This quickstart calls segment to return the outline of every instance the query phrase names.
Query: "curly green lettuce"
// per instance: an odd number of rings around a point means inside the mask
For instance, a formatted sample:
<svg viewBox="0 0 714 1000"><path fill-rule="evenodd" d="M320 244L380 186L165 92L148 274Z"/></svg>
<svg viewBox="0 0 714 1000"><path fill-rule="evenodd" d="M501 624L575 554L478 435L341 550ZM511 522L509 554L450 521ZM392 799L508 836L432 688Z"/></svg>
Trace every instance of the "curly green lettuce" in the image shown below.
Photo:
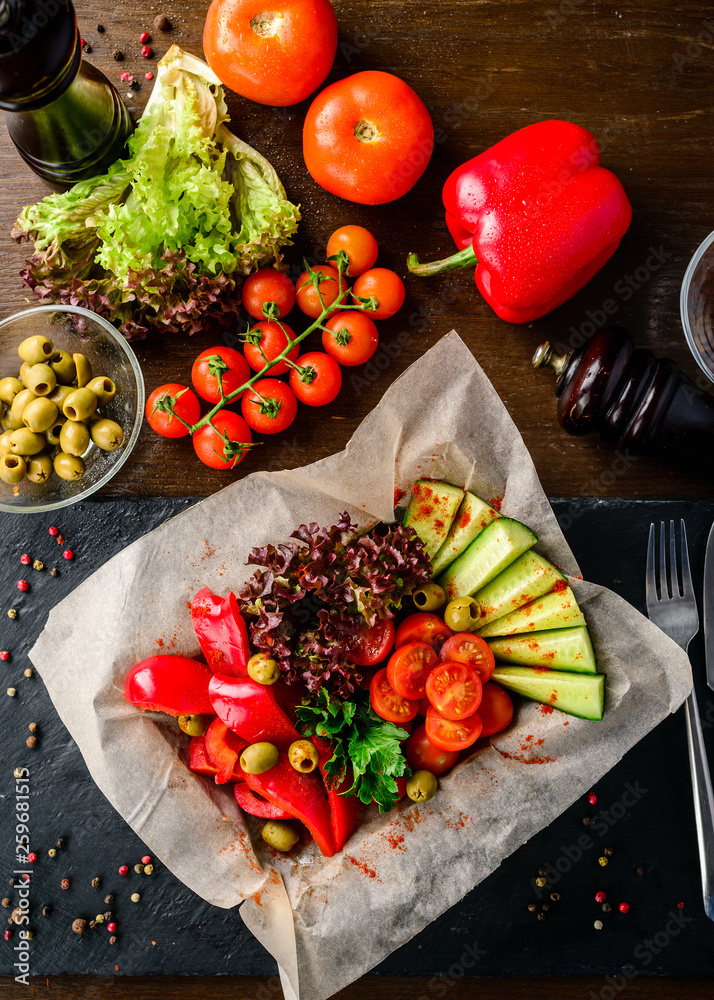
<svg viewBox="0 0 714 1000"><path fill-rule="evenodd" d="M90 307L112 321L128 339L145 337L150 330L190 334L211 326L231 324L238 312L241 298L236 293L243 276L262 266L282 264L281 251L295 233L300 217L299 208L289 201L279 177L268 160L230 132L222 84L205 63L174 45L158 65L157 80L141 120L127 143L127 158L115 162L104 175L82 181L66 192L54 194L23 210L12 229L13 239L34 241L34 255L21 273L24 283L43 300Z"/></svg>

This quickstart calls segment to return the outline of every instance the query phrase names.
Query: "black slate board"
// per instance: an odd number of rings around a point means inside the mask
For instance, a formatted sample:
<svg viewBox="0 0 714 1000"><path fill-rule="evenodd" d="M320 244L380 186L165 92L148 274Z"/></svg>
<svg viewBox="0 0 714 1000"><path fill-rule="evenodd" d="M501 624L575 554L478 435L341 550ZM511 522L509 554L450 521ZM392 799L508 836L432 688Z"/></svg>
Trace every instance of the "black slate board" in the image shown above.
<svg viewBox="0 0 714 1000"><path fill-rule="evenodd" d="M11 659L0 663L0 721L2 736L0 779L0 877L5 893L16 901L17 891L6 885L13 872L14 766L27 765L31 772L31 847L39 854L31 882L31 974L217 974L274 975L275 963L243 926L236 910L226 911L205 904L158 863L152 876L117 874L119 864L136 864L147 851L90 780L81 755L59 720L38 677L24 678L27 656L53 605L121 547L196 502L191 500L91 500L51 515L0 515L3 560L0 566L0 648L11 651ZM386 975L619 975L652 974L707 976L714 974L714 926L703 914L683 715L681 710L644 739L599 783L595 807L582 799L503 863L493 875L374 971ZM609 586L643 611L646 532L651 519L686 518L694 576L701 589L705 541L714 516L714 501L592 500L553 500L554 507L586 579ZM702 635L692 643L691 653L711 757L714 697L704 684ZM90 917L111 909L117 924L118 942L113 947L103 926L78 937L70 929L75 916ZM551 887L562 899L539 898L534 880L543 864L560 875ZM0 941L0 974L12 973L17 933L11 942ZM39 724L40 742L34 751L25 747L29 721ZM19 563L23 551L45 563L41 573ZM604 914L593 894L605 889L614 909ZM527 904L549 902L546 919L540 922ZM54 860L46 855L59 836L68 840ZM605 846L614 848L606 869L597 864ZM63 546L47 533L51 524L64 534ZM585 835L591 841L577 861L578 840ZM25 594L15 588L22 577L32 585ZM616 911L623 899L631 904L627 916ZM3 694L11 683L18 689L16 699ZM48 902L54 912L45 919L39 911ZM16 621L5 617L10 606L19 610ZM71 562L61 558L66 546L75 553ZM72 880L68 891L59 887L63 876ZM143 897L138 905L128 899L137 890ZM102 902L107 892L116 895L112 905ZM90 885L93 876L102 877L99 890ZM592 925L598 918L605 924L599 933Z"/></svg>

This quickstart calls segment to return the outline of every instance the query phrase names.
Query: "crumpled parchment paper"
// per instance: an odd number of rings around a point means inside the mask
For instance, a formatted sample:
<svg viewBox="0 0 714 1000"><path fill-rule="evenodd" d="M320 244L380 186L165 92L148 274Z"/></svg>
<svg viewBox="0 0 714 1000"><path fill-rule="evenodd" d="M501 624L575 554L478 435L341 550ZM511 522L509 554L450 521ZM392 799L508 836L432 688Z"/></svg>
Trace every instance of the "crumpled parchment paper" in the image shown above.
<svg viewBox="0 0 714 1000"><path fill-rule="evenodd" d="M683 702L692 685L688 657L653 625L611 591L579 580L579 570L541 487L525 444L490 382L458 335L452 331L395 381L339 454L294 471L256 473L226 488L126 547L54 609L31 654L58 712L76 742L97 785L155 855L194 891L216 906L231 907L244 901L240 917L278 961L287 998L323 1000L372 968L466 894L524 842L549 823L607 772L633 745ZM186 603L205 585L221 595L237 587L252 571L244 564L251 547L284 540L300 522L328 525L345 509L361 526L392 519L396 490L408 491L418 477L441 478L466 487L487 499L502 498L502 512L525 522L539 535L538 548L565 571L590 624L601 670L607 674L607 706L603 722L585 722L555 711L545 715L535 703L520 703L512 726L440 779L438 796L423 805L403 801L387 816L367 809L343 852L326 860L311 842L284 859L263 847L257 823L242 816L229 790L190 774L177 751L186 742L173 723L137 711L122 699L123 679L135 662L159 651L196 655L199 651Z"/></svg>

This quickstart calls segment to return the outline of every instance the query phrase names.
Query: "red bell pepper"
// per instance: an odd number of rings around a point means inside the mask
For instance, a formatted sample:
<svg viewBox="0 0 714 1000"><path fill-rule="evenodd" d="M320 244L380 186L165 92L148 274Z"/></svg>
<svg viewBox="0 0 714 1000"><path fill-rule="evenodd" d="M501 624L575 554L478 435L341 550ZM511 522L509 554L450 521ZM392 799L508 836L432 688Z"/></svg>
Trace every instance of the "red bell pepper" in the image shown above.
<svg viewBox="0 0 714 1000"><path fill-rule="evenodd" d="M312 741L318 752L318 765L321 772L327 793L331 816L331 827L335 851L340 851L352 833L356 822L359 806L359 801L356 796L341 794L348 791L352 786L351 775L346 775L341 782L336 782L325 771L325 765L334 753L329 740L313 735Z"/></svg>
<svg viewBox="0 0 714 1000"><path fill-rule="evenodd" d="M265 741L273 743L280 749L285 749L300 736L276 700L274 689L277 685L262 685L249 678L228 677L217 674L210 679L209 690L213 710L231 730L250 743Z"/></svg>
<svg viewBox="0 0 714 1000"><path fill-rule="evenodd" d="M331 815L329 806L324 794L321 780L315 772L305 774L294 769L289 762L286 754L280 754L277 764L262 774L244 774L247 785L277 807L286 811L305 825L312 834L323 855L330 857L335 853L331 824Z"/></svg>
<svg viewBox="0 0 714 1000"><path fill-rule="evenodd" d="M193 714L214 714L209 693L209 682L212 676L211 672L203 663L180 655L162 654L145 659L132 668L125 681L124 699L143 710L159 711L174 716Z"/></svg>
<svg viewBox="0 0 714 1000"><path fill-rule="evenodd" d="M207 756L217 769L215 780L217 784L223 784L229 781L244 779L244 774L238 763L238 758L247 744L244 740L239 737L218 717L211 723L204 737Z"/></svg>
<svg viewBox="0 0 714 1000"><path fill-rule="evenodd" d="M234 786L234 795L237 803L244 812L257 817L272 820L288 820L294 818L293 814L276 806L255 793L244 781Z"/></svg>
<svg viewBox="0 0 714 1000"><path fill-rule="evenodd" d="M206 750L205 736L197 736L191 738L189 746L189 759L188 768L194 773L208 777L215 777L218 772L218 767L213 763ZM236 764L228 780L232 782L244 782L244 776L239 764ZM236 739L235 734L230 734Z"/></svg>
<svg viewBox="0 0 714 1000"><path fill-rule="evenodd" d="M460 251L449 259L421 265L415 253L408 258L409 271L425 276L476 264L475 280L479 290L500 318L512 323L528 323L555 309L582 288L613 254L631 222L632 210L619 179L599 165L599 146L589 131L572 123L554 120L537 123L517 131L453 171L442 190L447 225Z"/></svg>
<svg viewBox="0 0 714 1000"><path fill-rule="evenodd" d="M194 596L192 604L192 621L202 652L213 673L234 676L247 676L246 664L251 655L246 625L239 611L235 596L232 592L224 599L212 594L208 588L204 588Z"/></svg>

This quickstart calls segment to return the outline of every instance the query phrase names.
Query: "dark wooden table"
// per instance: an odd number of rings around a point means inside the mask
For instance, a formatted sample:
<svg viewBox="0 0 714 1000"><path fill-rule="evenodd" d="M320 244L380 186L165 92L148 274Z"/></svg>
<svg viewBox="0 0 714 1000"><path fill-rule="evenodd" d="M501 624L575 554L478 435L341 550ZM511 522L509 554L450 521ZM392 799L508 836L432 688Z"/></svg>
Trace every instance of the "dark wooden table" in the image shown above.
<svg viewBox="0 0 714 1000"><path fill-rule="evenodd" d="M234 130L272 160L293 200L302 204L303 220L290 262L296 265L302 255L322 260L327 237L336 226L349 222L368 225L380 243L380 262L405 274L405 255L415 249L427 260L452 252L439 192L451 169L514 130L544 118L570 119L590 129L601 143L603 163L621 178L633 205L634 221L616 255L586 288L555 313L527 327L512 327L498 320L476 291L469 271L428 280L408 279L406 305L396 317L381 324L381 364L372 379L357 370L336 402L322 411L302 411L290 433L252 452L235 472L218 474L197 463L189 441L165 442L145 428L132 458L105 492L116 495L207 495L256 469L298 466L340 450L392 380L452 327L461 334L492 380L528 444L547 494L554 496L711 496L711 482L696 469L674 470L659 461L640 459L621 474L611 449L597 440L569 438L556 424L552 376L531 370L530 358L541 339L567 344L590 330L606 298L616 301L616 320L630 330L638 344L671 357L695 380L700 374L686 347L679 319L679 288L689 258L714 225L711 167L714 142L714 7L689 0L592 0L511 0L506 4L472 0L378 2L335 0L341 40L330 81L366 68L396 72L416 89L433 115L437 140L433 160L415 189L395 204L374 208L352 205L323 192L306 173L301 156L301 128L308 102L281 112L228 95ZM88 58L118 84L120 70L134 73L142 85L128 103L138 117L150 90L142 75L156 63L139 57L139 32L150 29L158 57L174 42L199 54L206 2L109 4L102 0L77 0L80 30L93 49ZM20 207L47 194L46 186L23 165L3 129L0 139L0 312L4 316L29 304L18 276L25 252L10 241L9 230ZM52 980L33 983L35 996L146 998L157 996L253 997L259 983L250 981ZM461 980L449 987L449 997L604 997L602 980ZM149 340L135 345L149 391L166 380L187 381L193 357L214 341L209 333L192 339ZM369 979L353 985L340 996L397 998L432 994L428 980ZM630 982L627 996L682 998L710 995L710 982L680 980ZM151 31L154 15L165 11L175 26L167 35ZM0 979L0 997L22 997L25 988ZM112 58L117 48L126 54L122 64Z"/></svg>

